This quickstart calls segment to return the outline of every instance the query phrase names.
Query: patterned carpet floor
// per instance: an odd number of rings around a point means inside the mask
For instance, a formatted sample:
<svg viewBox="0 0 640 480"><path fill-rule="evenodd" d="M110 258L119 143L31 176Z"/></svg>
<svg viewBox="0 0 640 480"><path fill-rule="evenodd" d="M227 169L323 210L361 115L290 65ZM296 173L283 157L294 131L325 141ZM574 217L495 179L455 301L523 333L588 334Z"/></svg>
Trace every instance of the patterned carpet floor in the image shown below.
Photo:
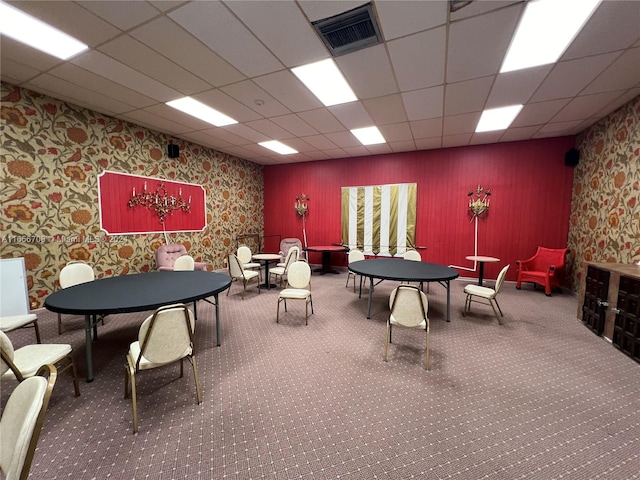
<svg viewBox="0 0 640 480"><path fill-rule="evenodd" d="M346 272L336 275L312 276L313 313L305 327L303 302L292 302L278 325L275 321L278 288L259 293L253 286L241 300L242 287L234 282L229 295L220 295L221 346L217 348L212 305L199 301L195 348L204 402L197 406L193 377L187 363L182 379L177 365L142 373L138 380L139 434L132 434L131 401L123 397L125 354L147 313L108 316L94 345L95 382L81 381L81 396L76 399L67 371L58 378L31 470L31 479L377 479L640 479L640 365L597 336L577 320L577 300L567 292L548 297L528 284L520 291L507 281L498 297L505 321L499 326L490 307L473 304L471 315L462 316L465 280L454 280L451 287L451 322L445 322L446 292L440 284L431 284L428 295L432 335L431 371L423 370L424 333L396 328L387 363L382 361L389 293L398 283L384 282L375 287L370 320L366 318L368 288L364 288L362 298L345 286ZM64 333L58 337L55 313L38 311L43 342L72 344L80 375L85 376L83 318L64 314ZM32 331L23 330L9 333L15 347L34 341ZM14 385L3 381L1 399L3 406Z"/></svg>

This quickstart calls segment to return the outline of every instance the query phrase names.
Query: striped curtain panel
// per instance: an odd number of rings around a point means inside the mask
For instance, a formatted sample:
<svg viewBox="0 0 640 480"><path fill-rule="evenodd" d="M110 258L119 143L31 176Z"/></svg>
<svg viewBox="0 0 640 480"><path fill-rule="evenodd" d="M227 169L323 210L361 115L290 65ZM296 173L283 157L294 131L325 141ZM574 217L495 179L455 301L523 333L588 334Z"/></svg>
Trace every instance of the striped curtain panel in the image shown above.
<svg viewBox="0 0 640 480"><path fill-rule="evenodd" d="M393 256L403 256L407 249L415 247L416 208L417 200L417 183L401 184L358 187L342 187L341 196L341 229L342 241L348 245L350 249L358 248L366 255Z"/></svg>

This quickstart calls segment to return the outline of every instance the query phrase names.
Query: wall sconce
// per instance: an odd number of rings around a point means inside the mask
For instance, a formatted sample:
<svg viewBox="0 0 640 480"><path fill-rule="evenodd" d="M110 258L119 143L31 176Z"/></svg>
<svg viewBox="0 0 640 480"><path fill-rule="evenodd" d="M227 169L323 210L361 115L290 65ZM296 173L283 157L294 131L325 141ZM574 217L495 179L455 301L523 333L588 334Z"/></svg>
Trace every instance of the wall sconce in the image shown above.
<svg viewBox="0 0 640 480"><path fill-rule="evenodd" d="M128 203L130 208L140 205L156 212L159 218L160 223L164 223L166 216L176 210L181 210L187 213L190 213L191 195L186 202L181 195L181 187L177 197L167 193L164 182L160 182L153 192L147 190L147 183L145 180L142 192L137 194L134 186L132 196Z"/></svg>
<svg viewBox="0 0 640 480"><path fill-rule="evenodd" d="M483 189L479 184L475 191L469 191L467 195L470 197L469 202L469 209L473 214L474 218L478 217L488 210L490 205L490 201L489 197L491 194L491 189Z"/></svg>
<svg viewBox="0 0 640 480"><path fill-rule="evenodd" d="M296 196L296 202L294 203L294 207L297 213L304 218L306 214L308 207L308 201L311 199L308 197L303 193L299 196Z"/></svg>

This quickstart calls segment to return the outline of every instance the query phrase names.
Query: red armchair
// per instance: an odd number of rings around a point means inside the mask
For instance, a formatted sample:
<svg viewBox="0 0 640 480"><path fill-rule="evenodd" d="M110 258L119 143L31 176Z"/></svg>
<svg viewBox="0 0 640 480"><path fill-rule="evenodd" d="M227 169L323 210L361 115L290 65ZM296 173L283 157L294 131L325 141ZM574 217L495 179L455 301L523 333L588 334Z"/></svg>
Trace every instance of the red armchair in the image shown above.
<svg viewBox="0 0 640 480"><path fill-rule="evenodd" d="M164 245L155 250L155 254L156 264L159 271L172 271L174 268L174 264L177 258L183 255L187 255L188 254L185 246L178 244L171 244L167 245ZM207 264L202 262L195 262L194 270L207 270Z"/></svg>
<svg viewBox="0 0 640 480"><path fill-rule="evenodd" d="M564 276L566 257L570 250L566 248L555 249L539 246L535 255L528 259L524 260L517 260L518 271L516 288L520 290L522 282L530 282L544 286L546 295L551 296L552 287L556 287L560 288Z"/></svg>

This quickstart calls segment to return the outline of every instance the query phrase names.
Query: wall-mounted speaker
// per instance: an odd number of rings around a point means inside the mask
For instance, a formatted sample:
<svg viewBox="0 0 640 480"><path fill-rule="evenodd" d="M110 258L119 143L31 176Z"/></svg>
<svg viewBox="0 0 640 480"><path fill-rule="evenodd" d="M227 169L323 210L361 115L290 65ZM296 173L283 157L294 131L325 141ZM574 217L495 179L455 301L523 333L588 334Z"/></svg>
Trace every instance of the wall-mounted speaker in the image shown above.
<svg viewBox="0 0 640 480"><path fill-rule="evenodd" d="M566 166L572 166L572 167L577 165L579 161L580 153L577 149L573 148L571 148L565 153L564 162Z"/></svg>
<svg viewBox="0 0 640 480"><path fill-rule="evenodd" d="M177 144L168 144L167 150L168 152L168 157L171 158L177 158L180 156L179 147Z"/></svg>

